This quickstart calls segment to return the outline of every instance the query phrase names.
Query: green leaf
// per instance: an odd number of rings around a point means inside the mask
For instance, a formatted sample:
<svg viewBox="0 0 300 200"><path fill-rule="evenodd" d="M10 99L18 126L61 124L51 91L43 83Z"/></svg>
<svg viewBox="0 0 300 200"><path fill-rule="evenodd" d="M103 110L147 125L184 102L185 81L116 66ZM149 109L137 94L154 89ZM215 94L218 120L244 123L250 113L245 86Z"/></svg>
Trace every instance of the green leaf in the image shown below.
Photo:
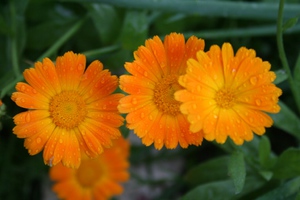
<svg viewBox="0 0 300 200"><path fill-rule="evenodd" d="M300 139L300 120L294 112L282 102L280 100L279 103L278 103L281 108L280 112L276 114L270 114L270 115L274 121L274 126L278 128L283 130L299 139Z"/></svg>
<svg viewBox="0 0 300 200"><path fill-rule="evenodd" d="M298 55L296 63L294 69L294 74L293 72L294 78L294 83L296 88L300 88L300 53L299 51L299 55ZM299 90L298 91L299 93Z"/></svg>
<svg viewBox="0 0 300 200"><path fill-rule="evenodd" d="M279 157L276 164L275 164L273 172L274 172L274 176L275 178L284 179L291 178L295 176L300 176L300 149L292 148L288 148L290 149L285 150Z"/></svg>
<svg viewBox="0 0 300 200"><path fill-rule="evenodd" d="M121 7L129 8L144 9L159 11L169 12L186 13L192 15L198 14L202 16L219 17L231 17L235 18L258 19L277 19L278 3L276 2L271 3L259 2L251 2L221 1L214 1L208 0L196 1L174 0L144 0L142 1L132 0L70 0L61 0L67 2L78 2L85 3L90 2L101 3L105 3ZM290 4L286 3L284 7L285 18L289 18L293 17L298 14L299 14L300 6L299 4Z"/></svg>
<svg viewBox="0 0 300 200"><path fill-rule="evenodd" d="M138 46L143 45L147 36L148 26L148 22L146 16L146 12L144 11L128 11L126 14L123 26L121 38L123 48L130 50L136 50Z"/></svg>
<svg viewBox="0 0 300 200"><path fill-rule="evenodd" d="M235 187L235 191L236 193L240 193L242 190L244 186L246 175L246 171L244 157L243 153L239 151L236 151L231 155L229 163L228 170L229 175L233 181Z"/></svg>
<svg viewBox="0 0 300 200"><path fill-rule="evenodd" d="M294 17L292 18L291 18L285 22L285 24L283 26L283 32L292 27L298 22L298 17Z"/></svg>
<svg viewBox="0 0 300 200"><path fill-rule="evenodd" d="M269 192L262 196L261 196L255 200L295 200L300 189L300 177L299 177L287 182L286 182L282 184L278 187Z"/></svg>
<svg viewBox="0 0 300 200"><path fill-rule="evenodd" d="M194 167L187 172L184 178L184 179L189 185L194 186L210 182L228 179L227 169L229 158L229 156L221 156L204 162Z"/></svg>
<svg viewBox="0 0 300 200"><path fill-rule="evenodd" d="M220 199L230 199L235 195L235 191L233 186L232 188L232 184L231 180L224 180L222 181L217 181L201 185L188 192L188 193L181 198L181 200L187 200L206 199L212 199L216 200Z"/></svg>
<svg viewBox="0 0 300 200"><path fill-rule="evenodd" d="M244 199L243 197L253 193L253 191L254 191L262 187L267 182L258 176L249 176L251 177L247 177L245 183L244 188L242 192L238 194L235 193L235 189L232 184L232 180L228 180L216 181L200 185L194 188L184 195L181 199L182 200L202 200L211 199L215 200L234 199ZM215 173L216 171L210 172L212 171L208 171L207 173L212 172L210 173ZM254 199L252 198L247 198L250 199Z"/></svg>
<svg viewBox="0 0 300 200"><path fill-rule="evenodd" d="M287 80L288 76L284 70L277 70L276 72L275 70L276 77L275 81L273 83L277 85L278 84L286 80Z"/></svg>
<svg viewBox="0 0 300 200"><path fill-rule="evenodd" d="M86 4L86 8L87 8L95 26L100 36L101 40L104 44L108 44L115 40L120 32L119 27L121 27L121 24L116 12L115 8L113 6L105 4Z"/></svg>
<svg viewBox="0 0 300 200"><path fill-rule="evenodd" d="M270 161L271 147L269 139L265 136L262 136L259 145L259 159L260 163L263 168L263 169L267 169L271 167L270 164L271 164Z"/></svg>

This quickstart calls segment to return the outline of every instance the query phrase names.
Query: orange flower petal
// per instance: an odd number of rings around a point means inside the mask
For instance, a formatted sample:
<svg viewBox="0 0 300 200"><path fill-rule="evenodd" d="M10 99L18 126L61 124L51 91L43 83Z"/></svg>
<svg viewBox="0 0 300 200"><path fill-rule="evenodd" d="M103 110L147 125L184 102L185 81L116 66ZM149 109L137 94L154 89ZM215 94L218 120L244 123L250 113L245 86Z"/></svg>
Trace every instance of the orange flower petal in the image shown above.
<svg viewBox="0 0 300 200"><path fill-rule="evenodd" d="M13 130L14 134L21 138L25 138L24 146L27 148L30 155L34 155L43 150L44 163L53 166L61 162L66 166L75 168L79 167L81 160L81 152L85 152L89 157L95 157L103 152L102 145L107 147L111 145L111 140L119 137L122 135L118 129L123 123L123 118L119 113L117 108L119 101L124 95L122 94L112 94L117 87L118 83L117 77L112 75L108 70L103 70L103 64L99 61L94 61L85 72L86 59L85 55L68 52L63 55L65 56L58 57L55 66L50 59L46 58L41 62L37 62L34 67L24 71L25 80L29 83L17 83L16 88L17 92L13 93L11 99L20 107L31 109L30 111L18 114L13 118L16 126ZM86 193L83 198L88 197L91 194ZM90 127L84 129L81 127ZM85 136L80 132L84 132Z"/></svg>
<svg viewBox="0 0 300 200"><path fill-rule="evenodd" d="M31 136L26 138L24 144L24 146L27 150L28 148L28 153L31 155L35 155L40 152L41 152L48 140L53 131L54 131L55 127L52 123L48 123L50 124L45 124L42 129L41 129L36 133Z"/></svg>
<svg viewBox="0 0 300 200"><path fill-rule="evenodd" d="M50 124L52 124L52 122L50 118L40 118L42 119L38 120L22 124L19 124L13 128L13 133L17 135L18 138L25 138L30 137L35 134L39 133L40 131L44 129L44 127Z"/></svg>
<svg viewBox="0 0 300 200"><path fill-rule="evenodd" d="M207 53L200 51L197 54L197 60L189 59L186 74L179 78L179 83L186 89L175 92L175 99L183 103L180 107L181 112L187 115L187 118L190 123L190 130L193 132L203 129L205 139L210 141L215 140L219 143L224 143L228 136L233 140L235 144L240 145L245 141L249 141L253 139L253 132L259 135L265 134L265 127L270 127L274 121L263 111L274 113L278 112L280 108L277 104L282 91L272 83L276 77L274 72L270 72L270 64L255 56L255 51L241 47L234 56L232 46L228 43L224 43L221 50L219 46L213 45Z"/></svg>
<svg viewBox="0 0 300 200"><path fill-rule="evenodd" d="M142 143L148 146L154 143L155 149L160 149L164 146L171 149L175 148L178 144L185 148L190 144L201 145L203 135L197 134L200 138L185 136L191 133L188 126L184 123L178 121L178 116L183 116L179 109L180 103L174 99L174 93L182 88L177 81L179 76L186 71L187 64L186 63L189 58L196 58L196 52L204 49L204 41L193 36L186 43L183 34L171 33L165 37L164 42L157 36L150 39L146 40L145 45L138 48L134 55L135 60L131 63L125 63L125 69L132 75L123 75L120 79L120 88L129 94L120 100L118 108L121 113L127 113L126 119L128 128L132 129L136 135L142 139ZM195 141L186 141L185 138L188 138Z"/></svg>
<svg viewBox="0 0 300 200"><path fill-rule="evenodd" d="M63 55L65 56L57 57L56 62L56 70L57 74L61 87L62 90L75 90L77 89L86 66L86 57L82 54L75 54L72 52L68 52Z"/></svg>

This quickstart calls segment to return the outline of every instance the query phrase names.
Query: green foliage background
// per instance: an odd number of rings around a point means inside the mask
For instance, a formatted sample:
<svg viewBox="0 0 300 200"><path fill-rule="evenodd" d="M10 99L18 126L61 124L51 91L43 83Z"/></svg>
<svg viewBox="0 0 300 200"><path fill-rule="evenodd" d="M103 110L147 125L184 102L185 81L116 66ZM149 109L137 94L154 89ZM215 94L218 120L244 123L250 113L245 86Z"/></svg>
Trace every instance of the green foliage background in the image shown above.
<svg viewBox="0 0 300 200"><path fill-rule="evenodd" d="M162 38L171 32L183 33L187 38L193 34L206 40L206 51L212 43L220 45L224 42L230 42L236 51L241 46L255 49L259 57L270 62L277 75L276 84L284 91L280 99L281 113L272 116L275 125L262 137L258 137L242 146L236 146L229 140L223 145L205 142L199 147L191 147L174 151L164 149L153 155L148 152L154 147L132 146L130 160L132 166L143 164L155 165L155 163L180 158L184 160L184 168L180 173L173 177L170 184L165 184L168 180L155 181L150 178L144 179L131 170L132 179L150 187L164 187L165 192L158 195L153 199L180 199L184 200L205 199L257 199L262 200L275 199L300 199L300 121L299 117L300 103L300 24L298 20L300 13L300 0L285 0L282 18L278 18L279 0L241 1L211 0L13 0L0 0L0 97L4 104L0 109L0 199L42 199L42 182L48 175L48 167L44 165L41 154L30 157L23 146L23 141L12 134L13 123L12 118L16 113L23 111L9 99L16 83L23 80L22 73L24 69L32 67L33 63L46 57L53 59L71 50L77 53L85 53L89 62L98 58L114 74L120 75L125 73L123 66L125 62L133 60L133 52L149 38L157 35ZM122 129L124 136L128 136L128 131L124 126ZM284 43L284 49L280 46L282 38Z"/></svg>

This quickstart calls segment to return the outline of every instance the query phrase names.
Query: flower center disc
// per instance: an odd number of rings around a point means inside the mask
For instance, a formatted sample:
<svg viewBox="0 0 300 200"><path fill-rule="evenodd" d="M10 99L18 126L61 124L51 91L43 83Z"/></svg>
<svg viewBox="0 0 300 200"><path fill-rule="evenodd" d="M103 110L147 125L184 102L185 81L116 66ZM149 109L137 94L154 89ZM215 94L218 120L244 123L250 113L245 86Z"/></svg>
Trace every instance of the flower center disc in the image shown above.
<svg viewBox="0 0 300 200"><path fill-rule="evenodd" d="M174 94L177 90L182 89L177 80L178 80L178 76L176 75L170 75L166 77L160 82L158 83L157 84L154 90L154 102L157 107L161 112L172 115L176 115L180 112L179 108L180 104L180 102L175 100L174 98Z"/></svg>
<svg viewBox="0 0 300 200"><path fill-rule="evenodd" d="M77 93L72 91L65 91L55 96L51 99L49 108L50 114L51 117L53 121L57 126L68 129L71 129L78 126L85 118L87 112L86 111L86 105L84 101L81 96Z"/></svg>
<svg viewBox="0 0 300 200"><path fill-rule="evenodd" d="M101 169L101 167L98 162L92 159L88 160L83 161L80 166L76 172L76 176L79 183L84 187L91 187L98 181L99 181L103 173L103 172Z"/></svg>
<svg viewBox="0 0 300 200"><path fill-rule="evenodd" d="M234 105L235 101L235 95L230 91L226 89L222 89L220 90L216 93L216 95L215 100L217 104L220 108L228 109L232 107Z"/></svg>

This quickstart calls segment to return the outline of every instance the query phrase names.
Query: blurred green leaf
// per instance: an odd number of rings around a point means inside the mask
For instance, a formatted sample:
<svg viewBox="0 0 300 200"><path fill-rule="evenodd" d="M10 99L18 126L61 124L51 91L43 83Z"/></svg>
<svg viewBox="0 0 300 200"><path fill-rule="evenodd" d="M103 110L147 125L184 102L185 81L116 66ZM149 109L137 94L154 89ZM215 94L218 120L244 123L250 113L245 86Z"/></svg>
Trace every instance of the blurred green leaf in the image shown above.
<svg viewBox="0 0 300 200"><path fill-rule="evenodd" d="M292 27L296 25L294 24L297 24L298 20L298 17L295 17L288 19L283 26L283 32Z"/></svg>
<svg viewBox="0 0 300 200"><path fill-rule="evenodd" d="M138 46L142 45L144 44L147 37L148 27L147 16L145 11L128 11L126 14L123 25L121 37L122 44L123 48L130 50L136 50Z"/></svg>
<svg viewBox="0 0 300 200"><path fill-rule="evenodd" d="M232 180L228 180L216 181L204 184L202 184L194 188L184 195L180 200L206 200L211 199L215 200L234 199L254 199L250 197L245 198L249 195L250 196L256 190L262 187L263 187L266 182L266 181L261 178L257 176L250 176L245 179L245 183L243 191L240 191L242 192L238 194L234 193L236 192L234 187L232 184ZM214 173L217 171L213 171L209 170L210 171L206 171L206 173Z"/></svg>
<svg viewBox="0 0 300 200"><path fill-rule="evenodd" d="M264 169L269 169L271 167L272 163L270 162L271 146L269 139L265 136L262 136L259 145L259 158L260 164L263 168Z"/></svg>
<svg viewBox="0 0 300 200"><path fill-rule="evenodd" d="M299 52L296 62L293 73L294 77L294 83L296 88L300 88L300 52ZM299 93L299 90L298 91Z"/></svg>
<svg viewBox="0 0 300 200"><path fill-rule="evenodd" d="M71 19L67 19L63 20L64 19L56 21L53 20L47 21L43 23L31 28L28 32L28 43L27 48L34 49L38 49L43 50L48 48L54 43L63 35L71 29L74 24L78 20ZM52 34L48 34L50 29Z"/></svg>
<svg viewBox="0 0 300 200"><path fill-rule="evenodd" d="M233 188L231 180L224 180L222 181L217 181L205 184L200 185L190 191L180 199L183 200L188 200L207 199L212 199L217 200L230 199L234 196L235 192L234 186ZM210 172L213 173L215 172Z"/></svg>
<svg viewBox="0 0 300 200"><path fill-rule="evenodd" d="M270 114L270 115L274 121L274 126L283 130L294 136L299 139L300 139L300 120L294 112L281 101L278 102L280 103L278 103L281 108L280 112L276 114Z"/></svg>
<svg viewBox="0 0 300 200"><path fill-rule="evenodd" d="M98 32L102 42L105 44L108 44L114 41L118 36L120 32L119 27L121 27L121 24L118 16L116 11L114 7L109 5L103 4L85 4L86 7L89 12L89 13Z"/></svg>
<svg viewBox="0 0 300 200"><path fill-rule="evenodd" d="M221 156L204 162L194 167L187 172L184 178L184 179L189 185L194 186L210 182L228 179L228 170L227 165L228 167L229 156ZM214 172L212 173L207 173L209 172Z"/></svg>
<svg viewBox="0 0 300 200"><path fill-rule="evenodd" d="M230 157L230 159L228 167L228 173L231 178L233 181L235 188L235 193L240 193L244 187L246 175L246 171L244 157L243 153L239 151L235 151Z"/></svg>
<svg viewBox="0 0 300 200"><path fill-rule="evenodd" d="M282 184L278 187L274 189L266 194L256 199L257 200L295 200L298 192L299 192L300 188L300 177L293 179L288 182Z"/></svg>
<svg viewBox="0 0 300 200"><path fill-rule="evenodd" d="M285 150L279 157L274 167L274 177L278 178L283 179L291 178L296 176L300 176L300 149L292 148L288 148L290 149Z"/></svg>
<svg viewBox="0 0 300 200"><path fill-rule="evenodd" d="M2 15L0 15L0 32L1 34L5 34L6 35L11 34L11 32L9 28L9 25L8 27Z"/></svg>
<svg viewBox="0 0 300 200"><path fill-rule="evenodd" d="M147 9L152 10L170 12L176 12L187 13L191 15L197 14L202 16L221 17L247 18L248 19L276 19L277 17L278 3L276 2L269 3L261 2L248 2L224 1L215 1L207 0L197 1L175 0L161 0L159 1L147 0L140 1L132 0L70 0L61 0L67 2L79 2L83 3L87 2L104 3L111 4L117 6L129 8ZM289 18L293 17L298 14L299 14L300 6L299 4L285 4L284 10L285 14L284 17Z"/></svg>
<svg viewBox="0 0 300 200"><path fill-rule="evenodd" d="M288 77L285 71L283 70L277 70L276 72L275 70L276 78L274 82L275 85L276 83L276 85L286 80L287 80Z"/></svg>

